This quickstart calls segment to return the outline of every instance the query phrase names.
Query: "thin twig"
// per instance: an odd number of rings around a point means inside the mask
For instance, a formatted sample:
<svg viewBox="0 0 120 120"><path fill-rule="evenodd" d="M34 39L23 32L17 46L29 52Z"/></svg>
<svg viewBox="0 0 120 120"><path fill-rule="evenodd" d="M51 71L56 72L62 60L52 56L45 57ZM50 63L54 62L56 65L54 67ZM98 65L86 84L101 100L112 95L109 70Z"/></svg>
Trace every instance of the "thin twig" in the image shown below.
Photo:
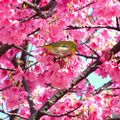
<svg viewBox="0 0 120 120"><path fill-rule="evenodd" d="M60 88L55 87L53 86L49 83L45 83L46 86L58 91L60 91Z"/></svg>
<svg viewBox="0 0 120 120"><path fill-rule="evenodd" d="M79 54L75 54L75 55L85 57L87 59L98 59L98 58L93 56L89 56L78 53Z"/></svg>
<svg viewBox="0 0 120 120"><path fill-rule="evenodd" d="M15 46L14 44L14 48L20 49L21 50L27 54L28 55L32 57L35 57L33 55L28 52L23 48L20 46Z"/></svg>
<svg viewBox="0 0 120 120"><path fill-rule="evenodd" d="M33 31L26 36L28 36L32 35L40 30L40 28L37 28L37 29Z"/></svg>
<svg viewBox="0 0 120 120"><path fill-rule="evenodd" d="M91 2L86 5L81 7L74 11L78 11L83 9L95 3L93 0L92 2Z"/></svg>
<svg viewBox="0 0 120 120"><path fill-rule="evenodd" d="M12 87L13 85L12 84L8 86L1 89L0 90L1 91L7 90L8 89Z"/></svg>
<svg viewBox="0 0 120 120"><path fill-rule="evenodd" d="M99 28L111 29L112 30L120 31L120 28L115 27L111 26L103 26L101 25L89 26L84 25L86 26L73 26L71 25L69 26L64 30L70 30L81 29L86 28L90 29Z"/></svg>
<svg viewBox="0 0 120 120"><path fill-rule="evenodd" d="M10 71L16 71L14 69L6 68L4 68L0 67L1 70Z"/></svg>
<svg viewBox="0 0 120 120"><path fill-rule="evenodd" d="M33 14L33 15L26 18L20 21L20 23L26 22L27 21L31 19L36 17L38 14L37 13Z"/></svg>
<svg viewBox="0 0 120 120"><path fill-rule="evenodd" d="M99 54L89 46L85 43L83 44L90 49L92 52L93 50L93 53L98 57L96 58L100 58Z"/></svg>
<svg viewBox="0 0 120 120"><path fill-rule="evenodd" d="M60 117L68 115L72 113L76 110L80 108L82 104L78 106L72 110L66 112L62 114L52 114L48 112L43 112L44 114L49 116L56 117Z"/></svg>
<svg viewBox="0 0 120 120"><path fill-rule="evenodd" d="M22 116L15 113L9 113L2 110L0 110L0 112L1 112L9 116L14 116L18 117L22 119L28 120L30 120Z"/></svg>
<svg viewBox="0 0 120 120"><path fill-rule="evenodd" d="M81 115L82 113L83 115L83 111L79 113L77 113L74 115L66 115L69 117L76 117Z"/></svg>
<svg viewBox="0 0 120 120"><path fill-rule="evenodd" d="M25 70L26 70L33 66L37 64L39 62L36 62L34 63L29 66L25 67L24 71Z"/></svg>
<svg viewBox="0 0 120 120"><path fill-rule="evenodd" d="M110 87L112 88L104 88L100 90L115 90L120 89L120 87L115 87L117 88L114 87Z"/></svg>
<svg viewBox="0 0 120 120"><path fill-rule="evenodd" d="M114 83L112 81L108 81L110 82L106 83L101 87L95 90L96 91L92 94L95 95L101 92L102 90L103 89L108 87L112 85Z"/></svg>

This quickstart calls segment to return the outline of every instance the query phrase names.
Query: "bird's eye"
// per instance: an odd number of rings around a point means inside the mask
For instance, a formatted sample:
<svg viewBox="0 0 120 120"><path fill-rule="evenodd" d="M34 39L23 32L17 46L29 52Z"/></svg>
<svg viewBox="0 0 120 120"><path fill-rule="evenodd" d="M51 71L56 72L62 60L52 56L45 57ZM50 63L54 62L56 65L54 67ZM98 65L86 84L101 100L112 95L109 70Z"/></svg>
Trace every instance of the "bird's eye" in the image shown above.
<svg viewBox="0 0 120 120"><path fill-rule="evenodd" d="M69 47L69 45L62 45L62 47Z"/></svg>

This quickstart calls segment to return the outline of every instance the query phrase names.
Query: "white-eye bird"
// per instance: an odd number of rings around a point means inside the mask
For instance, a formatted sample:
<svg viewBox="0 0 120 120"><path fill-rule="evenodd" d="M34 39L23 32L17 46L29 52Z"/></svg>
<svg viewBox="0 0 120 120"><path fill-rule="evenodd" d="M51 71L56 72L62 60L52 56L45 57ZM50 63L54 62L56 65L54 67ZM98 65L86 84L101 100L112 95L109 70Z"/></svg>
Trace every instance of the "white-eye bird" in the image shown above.
<svg viewBox="0 0 120 120"><path fill-rule="evenodd" d="M75 54L77 51L78 53L78 48L77 44L73 41L57 41L59 42L54 42L47 45L41 46L46 49L47 49L47 51L54 55L61 57L62 57Z"/></svg>

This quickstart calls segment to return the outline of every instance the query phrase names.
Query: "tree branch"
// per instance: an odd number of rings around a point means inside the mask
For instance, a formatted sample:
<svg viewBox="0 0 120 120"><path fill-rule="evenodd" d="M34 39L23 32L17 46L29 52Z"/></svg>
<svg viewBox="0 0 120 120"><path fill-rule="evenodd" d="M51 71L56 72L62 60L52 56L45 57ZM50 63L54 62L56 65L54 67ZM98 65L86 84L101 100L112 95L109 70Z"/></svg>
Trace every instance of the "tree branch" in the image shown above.
<svg viewBox="0 0 120 120"><path fill-rule="evenodd" d="M114 55L118 53L120 50L120 42L119 42L114 46L113 47L110 51L110 53Z"/></svg>
<svg viewBox="0 0 120 120"><path fill-rule="evenodd" d="M43 11L49 11L52 7L52 9L55 8L56 4L57 6L57 2L55 0L51 0L47 5L40 7L40 10Z"/></svg>
<svg viewBox="0 0 120 120"><path fill-rule="evenodd" d="M24 46L20 49L22 49L22 52L20 60L23 61L23 64L21 64L21 68L24 69L25 69L27 58L27 54L29 53L26 52L28 47L28 41L25 41Z"/></svg>
<svg viewBox="0 0 120 120"><path fill-rule="evenodd" d="M0 57L4 54L11 48L12 48L12 45L4 44L6 45L1 45L0 48Z"/></svg>
<svg viewBox="0 0 120 120"><path fill-rule="evenodd" d="M120 28L120 18L116 17L116 25L119 30Z"/></svg>
<svg viewBox="0 0 120 120"><path fill-rule="evenodd" d="M32 0L32 3L36 5L37 5L42 1L40 0Z"/></svg>
<svg viewBox="0 0 120 120"><path fill-rule="evenodd" d="M23 75L22 80L22 82L25 90L28 94L27 98L30 109L31 114L32 114L36 111L34 107L34 103L32 98L30 89L27 81ZM28 45L28 44L27 40L24 45L24 49L23 47L24 51L23 49L22 54L20 60L24 62L25 63L21 65L23 71L24 69L25 71L27 58L27 53L26 53Z"/></svg>
<svg viewBox="0 0 120 120"><path fill-rule="evenodd" d="M30 120L39 120L41 117L45 115L44 112L45 111L46 111L60 99L70 90L76 85L84 79L90 74L98 68L100 67L98 66L102 65L102 62L100 60L101 59L97 60L94 62L86 69L80 74L82 75L80 75L71 82L73 83L71 83L69 88L63 89L62 90L58 92L54 95L47 101L43 104L43 106L30 117ZM118 43L114 46L113 47L110 51L111 52L113 53L111 54L115 54L119 52L120 50L120 42Z"/></svg>
<svg viewBox="0 0 120 120"><path fill-rule="evenodd" d="M39 17L43 19L46 19L52 16L54 12L55 6L56 8L57 2L55 0L51 0L48 4L42 7L38 7L34 4L33 3L24 1L23 4L27 5L29 8L33 9L36 13L33 15L27 18L26 18L20 22L22 23L26 21L32 19L30 18L34 18L38 16Z"/></svg>
<svg viewBox="0 0 120 120"><path fill-rule="evenodd" d="M24 77L23 76L23 80L22 80L25 90L28 94L27 100L28 100L29 105L31 114L32 114L36 111L34 107L34 105L31 94L28 84Z"/></svg>

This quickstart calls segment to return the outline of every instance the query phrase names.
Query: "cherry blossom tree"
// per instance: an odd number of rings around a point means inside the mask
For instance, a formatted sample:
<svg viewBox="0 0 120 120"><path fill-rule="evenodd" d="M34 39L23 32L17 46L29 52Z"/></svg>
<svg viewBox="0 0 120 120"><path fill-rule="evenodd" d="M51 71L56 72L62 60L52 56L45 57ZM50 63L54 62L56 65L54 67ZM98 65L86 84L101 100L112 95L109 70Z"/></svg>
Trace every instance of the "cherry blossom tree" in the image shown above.
<svg viewBox="0 0 120 120"><path fill-rule="evenodd" d="M112 114L120 114L120 64L120 0L0 0L0 93L0 111L8 116L12 120L19 120L17 119L26 120L97 120L112 119ZM59 58L42 47L47 44L53 43L59 41L74 41L78 47L77 53ZM112 80L96 90L94 86L92 86L87 77L93 73L106 78L108 75Z"/></svg>

